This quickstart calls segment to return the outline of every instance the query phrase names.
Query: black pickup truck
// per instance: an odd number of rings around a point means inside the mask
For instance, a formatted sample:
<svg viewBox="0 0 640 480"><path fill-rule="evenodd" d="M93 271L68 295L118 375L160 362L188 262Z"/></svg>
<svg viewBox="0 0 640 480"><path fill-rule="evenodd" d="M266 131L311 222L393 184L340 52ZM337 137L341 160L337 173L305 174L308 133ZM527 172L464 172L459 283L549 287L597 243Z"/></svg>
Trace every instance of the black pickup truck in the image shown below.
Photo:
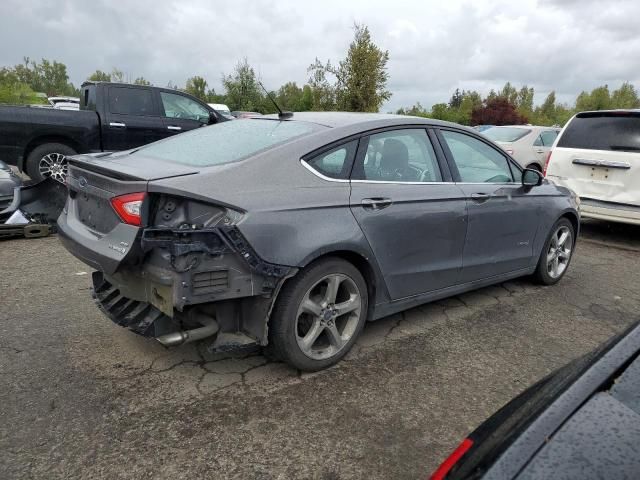
<svg viewBox="0 0 640 480"><path fill-rule="evenodd" d="M9 164L17 165L20 171L25 171L33 181L39 181L49 176L63 182L67 172L66 157L78 153L127 150L188 130L227 120L224 116L196 98L180 91L155 87L103 82L85 82L81 88L80 111L62 110L32 106L0 106L0 159Z"/></svg>

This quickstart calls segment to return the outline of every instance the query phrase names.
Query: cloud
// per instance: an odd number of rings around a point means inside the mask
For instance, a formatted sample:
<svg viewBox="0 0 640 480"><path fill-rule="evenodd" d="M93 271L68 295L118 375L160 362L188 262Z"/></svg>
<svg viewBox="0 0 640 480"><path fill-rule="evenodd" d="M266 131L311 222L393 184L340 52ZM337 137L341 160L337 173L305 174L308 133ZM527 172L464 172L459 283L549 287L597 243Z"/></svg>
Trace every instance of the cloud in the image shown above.
<svg viewBox="0 0 640 480"><path fill-rule="evenodd" d="M4 0L0 28L0 65L8 66L21 62L23 57L56 59L66 64L72 81L78 85L95 70L121 69L132 79L142 75L157 85L183 84L190 75L203 75L216 90L221 90L221 75L231 72L237 61L246 56L270 89L290 80L305 83L308 65L316 58L335 61L342 59L351 40L353 22L367 23L377 44L390 52L389 70L392 99L382 110L391 110L420 101L424 105L447 101L455 88L476 89L484 93L501 87L506 81L536 88L538 102L553 88L561 101L572 102L579 92L607 82L612 88L624 81L639 82L640 39L635 24L640 12L640 1L606 2L585 0L463 1L355 1L295 2L290 0L272 1L189 1L140 0L135 2L92 1Z"/></svg>

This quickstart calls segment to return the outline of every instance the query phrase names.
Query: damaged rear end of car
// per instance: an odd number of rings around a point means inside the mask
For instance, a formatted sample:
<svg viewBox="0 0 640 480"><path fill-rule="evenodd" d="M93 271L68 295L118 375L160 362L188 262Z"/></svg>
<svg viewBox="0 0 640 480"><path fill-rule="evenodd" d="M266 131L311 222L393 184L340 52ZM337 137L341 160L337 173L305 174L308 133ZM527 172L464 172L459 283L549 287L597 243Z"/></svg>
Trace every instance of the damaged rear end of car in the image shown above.
<svg viewBox="0 0 640 480"><path fill-rule="evenodd" d="M119 163L116 169L92 156L71 158L68 179L69 197L58 222L61 241L70 252L96 270L92 275L94 299L101 311L116 323L141 335L155 338L167 347L211 337L210 351L222 351L267 344L267 323L274 299L284 280L295 273L296 268L268 263L259 257L238 228L246 212L239 208L214 200L197 198L154 184L154 180L198 174L199 168L149 160L148 166L141 162L134 166Z"/></svg>

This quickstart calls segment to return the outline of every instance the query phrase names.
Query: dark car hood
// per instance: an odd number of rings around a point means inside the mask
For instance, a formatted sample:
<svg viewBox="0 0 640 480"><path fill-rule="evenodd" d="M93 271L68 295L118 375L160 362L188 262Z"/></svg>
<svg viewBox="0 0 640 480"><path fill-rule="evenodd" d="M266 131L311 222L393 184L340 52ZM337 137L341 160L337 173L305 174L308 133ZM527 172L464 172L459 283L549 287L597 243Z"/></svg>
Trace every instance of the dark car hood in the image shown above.
<svg viewBox="0 0 640 480"><path fill-rule="evenodd" d="M149 181L180 176L197 174L200 170L198 167L183 165L137 154L133 159L130 155L131 151L123 152L110 152L93 154L77 155L69 158L69 164L100 173L111 174L117 174L114 176L136 180L145 180Z"/></svg>

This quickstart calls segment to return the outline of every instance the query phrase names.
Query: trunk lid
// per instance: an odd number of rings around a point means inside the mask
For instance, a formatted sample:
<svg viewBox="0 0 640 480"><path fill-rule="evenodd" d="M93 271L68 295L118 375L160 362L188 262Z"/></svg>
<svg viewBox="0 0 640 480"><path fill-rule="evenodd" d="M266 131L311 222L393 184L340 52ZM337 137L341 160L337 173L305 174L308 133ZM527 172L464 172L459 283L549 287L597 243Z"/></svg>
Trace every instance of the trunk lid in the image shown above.
<svg viewBox="0 0 640 480"><path fill-rule="evenodd" d="M94 154L78 155L69 158L69 164L78 168L96 172L118 179L139 180L149 181L199 173L199 168L184 164L172 163L155 158L138 155L133 158L128 157L137 150L119 152L107 152Z"/></svg>

